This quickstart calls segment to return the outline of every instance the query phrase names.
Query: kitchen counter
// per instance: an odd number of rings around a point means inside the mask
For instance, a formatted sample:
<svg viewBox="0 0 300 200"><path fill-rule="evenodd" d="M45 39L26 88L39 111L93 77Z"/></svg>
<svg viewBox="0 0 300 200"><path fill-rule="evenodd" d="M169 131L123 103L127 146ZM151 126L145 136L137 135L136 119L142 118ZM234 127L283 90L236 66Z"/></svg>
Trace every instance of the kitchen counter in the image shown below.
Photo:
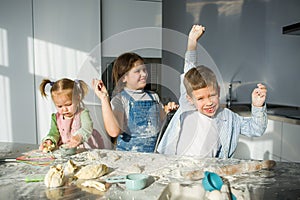
<svg viewBox="0 0 300 200"><path fill-rule="evenodd" d="M203 199L194 195L199 195L199 191L203 190L201 179L193 180L184 175L198 169L212 171L222 166L228 166L251 161L232 159L218 159L210 158L202 159L195 157L188 157L170 156L155 154L123 152L102 149L102 150L83 151L72 156L63 157L57 153L52 154L57 158L50 165L44 166L39 166L30 164L23 162L5 162L1 164L0 173L0 185L1 199L90 199L161 199L176 199L179 195L183 198ZM275 167L270 170L263 170L252 172L247 172L231 175L222 175L224 182L235 192L245 199L296 199L300 197L300 170L299 172L300 163L291 163L277 162ZM128 191L122 183L114 184L105 192L100 192L95 189L82 187L79 183L79 180L74 180L63 186L58 188L47 188L43 182L25 182L24 178L45 175L51 166L59 164L63 165L70 159L78 165L85 165L99 163L107 165L110 168L110 172L96 180L105 182L105 178L118 175L125 175L131 173L143 173L151 176L145 189L137 191ZM6 143L0 143L1 149L0 154L1 158L10 158L23 152L36 148L37 145L33 145Z"/></svg>

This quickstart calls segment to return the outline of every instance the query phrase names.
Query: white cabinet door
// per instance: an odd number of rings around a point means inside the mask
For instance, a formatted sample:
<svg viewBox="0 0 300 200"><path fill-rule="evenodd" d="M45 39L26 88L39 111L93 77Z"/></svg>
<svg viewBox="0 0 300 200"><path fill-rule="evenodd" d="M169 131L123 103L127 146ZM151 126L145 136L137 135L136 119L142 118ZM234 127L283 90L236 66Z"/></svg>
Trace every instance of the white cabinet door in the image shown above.
<svg viewBox="0 0 300 200"><path fill-rule="evenodd" d="M300 162L300 125L291 124L287 123L283 123L282 138L282 161L287 161Z"/></svg>
<svg viewBox="0 0 300 200"><path fill-rule="evenodd" d="M0 1L0 112L0 124L1 130L0 141L8 142L29 143L39 143L41 138L47 133L50 125L50 114L55 111L50 98L46 99L42 99L38 89L40 83L43 78L48 78L55 80L65 77L74 78L88 77L78 73L87 71L82 69L82 65L90 51L100 44L101 33L100 4L101 0L23 0L21 1L15 0ZM91 78L84 80L91 85ZM97 73L93 78L98 77Z"/></svg>
<svg viewBox="0 0 300 200"><path fill-rule="evenodd" d="M278 161L280 161L281 153L281 138L282 122L272 120L268 120L268 125L265 134L260 137L255 137L251 138L244 136L241 135L239 141L237 149L234 156L235 158L248 159L252 159L263 160L270 159Z"/></svg>
<svg viewBox="0 0 300 200"><path fill-rule="evenodd" d="M132 51L138 53L143 57L156 58L161 58L161 53L162 43L161 38L162 30L161 32L162 22L162 2L152 1L119 0L102 0L102 36L103 40L102 45L103 49L103 57L116 57L125 52Z"/></svg>
<svg viewBox="0 0 300 200"><path fill-rule="evenodd" d="M0 141L6 142L27 143L36 143L37 138L36 133L36 121L34 83L35 79L32 70L33 54L31 46L32 46L31 40L33 36L32 15L32 7L31 0L24 0L20 1L16 0L7 0L5 1L0 1L0 126L1 128Z"/></svg>

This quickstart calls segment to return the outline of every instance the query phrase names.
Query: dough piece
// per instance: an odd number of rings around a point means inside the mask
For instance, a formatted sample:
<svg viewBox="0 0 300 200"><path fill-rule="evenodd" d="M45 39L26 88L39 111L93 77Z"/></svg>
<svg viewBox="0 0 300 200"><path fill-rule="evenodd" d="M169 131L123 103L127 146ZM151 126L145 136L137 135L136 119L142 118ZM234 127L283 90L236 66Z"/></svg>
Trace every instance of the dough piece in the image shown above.
<svg viewBox="0 0 300 200"><path fill-rule="evenodd" d="M92 180L88 180L84 182L83 181L82 186L95 188L96 189L102 192L105 192L106 190L105 184L102 183L97 181Z"/></svg>
<svg viewBox="0 0 300 200"><path fill-rule="evenodd" d="M65 176L70 176L74 175L75 171L79 169L79 168L72 160L68 160L68 161L64 169Z"/></svg>
<svg viewBox="0 0 300 200"><path fill-rule="evenodd" d="M58 166L51 166L49 171L47 173L45 177L44 182L46 186L51 188L63 186L65 182L65 178L63 168L61 165L56 165Z"/></svg>
<svg viewBox="0 0 300 200"><path fill-rule="evenodd" d="M108 167L106 165L102 164L98 164L96 165L88 165L81 168L74 176L79 179L94 179L104 175L108 172Z"/></svg>

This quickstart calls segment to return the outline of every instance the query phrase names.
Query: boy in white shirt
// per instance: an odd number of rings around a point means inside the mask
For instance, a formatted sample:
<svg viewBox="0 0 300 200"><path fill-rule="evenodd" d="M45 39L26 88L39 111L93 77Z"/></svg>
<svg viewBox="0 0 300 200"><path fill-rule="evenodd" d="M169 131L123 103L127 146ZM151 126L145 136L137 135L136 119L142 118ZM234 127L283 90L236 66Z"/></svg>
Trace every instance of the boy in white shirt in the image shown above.
<svg viewBox="0 0 300 200"><path fill-rule="evenodd" d="M219 94L220 92L216 77L213 71L204 65L195 67L196 59L196 53L197 41L204 34L205 27L198 25L194 25L190 31L185 59L184 74L181 75L181 95L179 101L180 106L170 122L158 147L158 152L163 154L194 155L204 157L214 157L227 158L232 156L237 146L239 133L251 137L260 136L264 133L267 126L267 116L265 103L267 90L263 84L257 84L257 88L252 91L252 117L242 117L228 109L221 108L219 104Z"/></svg>

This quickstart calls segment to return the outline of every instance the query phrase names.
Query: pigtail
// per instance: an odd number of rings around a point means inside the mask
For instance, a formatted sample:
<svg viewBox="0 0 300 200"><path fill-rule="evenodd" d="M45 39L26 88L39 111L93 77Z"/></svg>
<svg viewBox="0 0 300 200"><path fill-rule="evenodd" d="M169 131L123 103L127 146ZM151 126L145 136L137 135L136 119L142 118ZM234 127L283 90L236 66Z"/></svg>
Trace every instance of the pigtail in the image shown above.
<svg viewBox="0 0 300 200"><path fill-rule="evenodd" d="M80 97L80 101L82 101L87 94L89 90L88 87L88 86L85 82L81 80L75 79L74 82L75 86L74 87L74 94L78 95Z"/></svg>
<svg viewBox="0 0 300 200"><path fill-rule="evenodd" d="M40 92L42 96L43 97L47 97L47 95L45 91L45 88L48 83L52 86L53 86L53 82L48 79L43 79L39 87Z"/></svg>

